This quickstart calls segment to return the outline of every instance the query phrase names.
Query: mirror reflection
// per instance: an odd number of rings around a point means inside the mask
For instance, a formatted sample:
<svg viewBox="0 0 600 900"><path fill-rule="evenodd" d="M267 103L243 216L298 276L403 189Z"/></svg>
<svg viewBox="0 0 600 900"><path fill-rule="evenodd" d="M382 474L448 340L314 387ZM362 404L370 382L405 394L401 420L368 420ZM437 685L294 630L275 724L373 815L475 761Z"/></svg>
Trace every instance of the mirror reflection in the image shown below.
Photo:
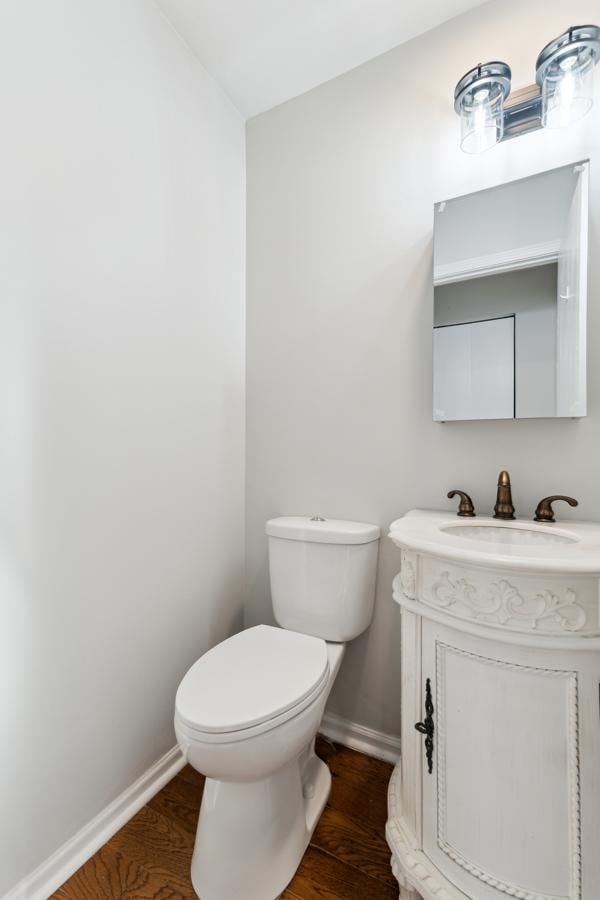
<svg viewBox="0 0 600 900"><path fill-rule="evenodd" d="M434 314L433 349L434 421L544 417L577 417L586 415L586 323L588 162L583 162L436 204L434 240Z"/></svg>

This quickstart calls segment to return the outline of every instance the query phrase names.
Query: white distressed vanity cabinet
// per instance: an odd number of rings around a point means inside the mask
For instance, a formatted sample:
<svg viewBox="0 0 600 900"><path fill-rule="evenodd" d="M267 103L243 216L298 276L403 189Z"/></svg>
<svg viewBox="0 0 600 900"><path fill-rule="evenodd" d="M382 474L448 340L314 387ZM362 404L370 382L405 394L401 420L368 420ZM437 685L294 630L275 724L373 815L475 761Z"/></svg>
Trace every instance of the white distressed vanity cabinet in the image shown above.
<svg viewBox="0 0 600 900"><path fill-rule="evenodd" d="M520 521L504 523L482 518L461 520L446 514L414 511L391 525L390 536L401 549L401 569L392 589L402 617L402 758L390 781L387 835L402 900L503 900L600 900L600 527L592 524L542 525Z"/></svg>

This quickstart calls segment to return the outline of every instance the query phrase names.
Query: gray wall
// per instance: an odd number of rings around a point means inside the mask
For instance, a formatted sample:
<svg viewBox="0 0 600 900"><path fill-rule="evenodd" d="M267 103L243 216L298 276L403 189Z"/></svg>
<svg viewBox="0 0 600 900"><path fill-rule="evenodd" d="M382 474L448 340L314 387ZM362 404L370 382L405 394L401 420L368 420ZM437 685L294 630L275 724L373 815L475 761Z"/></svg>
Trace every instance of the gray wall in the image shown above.
<svg viewBox="0 0 600 900"><path fill-rule="evenodd" d="M434 290L434 325L440 326L505 316L515 314L515 376L517 417L539 417L556 415L556 342L557 264L548 265L437 286Z"/></svg>
<svg viewBox="0 0 600 900"><path fill-rule="evenodd" d="M244 122L153 4L142 0L8 0L0 5L0 94L2 107L0 245L0 896L77 832L174 745L173 706L177 684L194 659L242 625L244 545Z"/></svg>
<svg viewBox="0 0 600 900"><path fill-rule="evenodd" d="M247 455L247 623L271 621L264 522L270 515L313 513L376 522L385 530L391 520L413 507L452 508L445 492L454 487L469 490L482 513L492 509L497 472L506 466L512 473L517 510L528 518L540 496L562 490L580 498L579 517L593 519L600 505L600 481L597 464L600 435L600 355L593 351L590 362L590 414L587 419L433 424L431 411L432 237L434 202L591 157L590 348L600 346L600 310L596 301L600 287L599 228L600 104L570 132L539 132L503 144L476 158L459 150L459 122L452 108L452 91L458 78L480 59L506 59L513 68L515 88L532 81L537 51L572 22L598 19L598 0L577 0L566 10L563 0L510 1L481 7L249 122L247 129L248 199ZM376 611L372 628L350 646L329 706L340 715L391 733L399 732L400 708L399 612L391 600L391 581L399 566L399 551L384 537L381 543Z"/></svg>

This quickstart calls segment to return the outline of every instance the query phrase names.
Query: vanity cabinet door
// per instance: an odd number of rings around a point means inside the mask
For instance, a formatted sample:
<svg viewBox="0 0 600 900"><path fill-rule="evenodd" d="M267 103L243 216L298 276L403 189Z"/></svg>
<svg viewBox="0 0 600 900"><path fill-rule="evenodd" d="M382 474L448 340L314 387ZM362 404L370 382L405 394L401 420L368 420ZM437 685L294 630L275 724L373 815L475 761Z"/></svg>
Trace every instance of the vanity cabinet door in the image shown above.
<svg viewBox="0 0 600 900"><path fill-rule="evenodd" d="M423 850L439 869L469 897L486 900L509 896L530 900L586 900L598 895L581 890L582 866L581 796L585 786L598 781L598 677L596 654L537 649L484 640L423 619L422 644L422 684L430 679L434 726L433 772L429 774L423 745ZM582 705L595 710L594 735L585 736L591 754L590 771L582 768L579 716ZM592 860L587 883L597 891L597 862Z"/></svg>

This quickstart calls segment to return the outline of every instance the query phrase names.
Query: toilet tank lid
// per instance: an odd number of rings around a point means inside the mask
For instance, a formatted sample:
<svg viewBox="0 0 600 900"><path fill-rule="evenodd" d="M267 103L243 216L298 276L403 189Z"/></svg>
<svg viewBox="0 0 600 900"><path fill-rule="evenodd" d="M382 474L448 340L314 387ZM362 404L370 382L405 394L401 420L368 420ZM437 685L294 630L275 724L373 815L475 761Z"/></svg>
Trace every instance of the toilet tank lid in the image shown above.
<svg viewBox="0 0 600 900"><path fill-rule="evenodd" d="M266 535L291 540L348 545L368 543L378 540L380 535L380 528L372 524L341 520L322 518L317 516L313 517L288 516L270 519L266 524Z"/></svg>

